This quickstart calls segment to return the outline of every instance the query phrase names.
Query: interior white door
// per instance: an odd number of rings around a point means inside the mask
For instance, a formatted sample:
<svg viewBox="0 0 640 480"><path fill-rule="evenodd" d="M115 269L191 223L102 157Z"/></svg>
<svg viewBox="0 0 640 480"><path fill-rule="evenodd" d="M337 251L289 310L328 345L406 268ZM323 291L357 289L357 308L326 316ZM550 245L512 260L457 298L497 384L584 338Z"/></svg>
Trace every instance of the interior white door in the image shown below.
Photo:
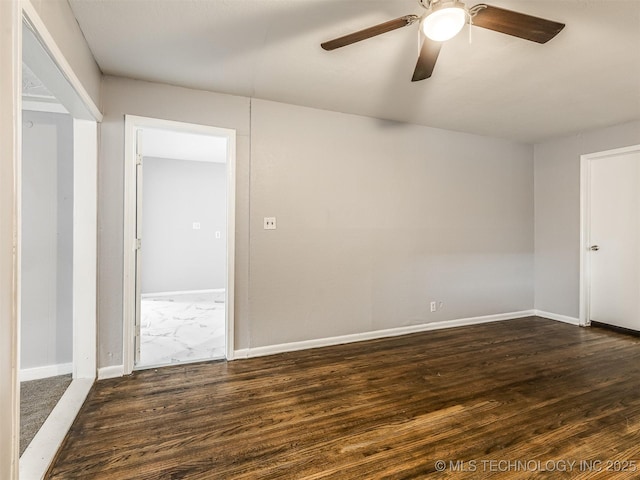
<svg viewBox="0 0 640 480"><path fill-rule="evenodd" d="M640 152L634 151L613 156L595 158L590 161L590 293L589 303L590 320L598 322L640 331Z"/></svg>

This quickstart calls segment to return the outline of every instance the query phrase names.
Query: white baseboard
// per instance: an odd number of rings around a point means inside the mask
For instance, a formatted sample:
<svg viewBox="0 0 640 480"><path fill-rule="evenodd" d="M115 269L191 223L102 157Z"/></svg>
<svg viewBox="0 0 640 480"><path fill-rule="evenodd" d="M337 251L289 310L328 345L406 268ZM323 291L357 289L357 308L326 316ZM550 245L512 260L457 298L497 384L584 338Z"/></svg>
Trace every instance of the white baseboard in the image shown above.
<svg viewBox="0 0 640 480"><path fill-rule="evenodd" d="M67 363L63 364L47 365L45 366L21 369L19 373L19 378L20 382L53 377L55 376L71 374L73 371L73 363Z"/></svg>
<svg viewBox="0 0 640 480"><path fill-rule="evenodd" d="M29 480L38 480L43 478L86 398L93 383L93 379L75 379L71 383L46 420L20 458L19 467L19 478Z"/></svg>
<svg viewBox="0 0 640 480"><path fill-rule="evenodd" d="M250 358L301 350L356 342L403 335L420 332L486 323L521 318L535 315L534 310L522 311L452 320L415 325L401 327L332 337L250 348L234 350L234 359Z"/></svg>
<svg viewBox="0 0 640 480"><path fill-rule="evenodd" d="M225 288L219 288L215 289L196 290L182 291L175 291L163 292L145 293L141 294L141 298L146 298L162 296L168 296L187 295L196 294L219 293L225 293Z"/></svg>
<svg viewBox="0 0 640 480"><path fill-rule="evenodd" d="M113 378L122 377L124 374L124 365L115 365L113 366L103 367L98 369L98 380Z"/></svg>
<svg viewBox="0 0 640 480"><path fill-rule="evenodd" d="M570 324L578 326L580 325L580 320L577 318L567 316L548 312L539 310L535 310L535 315L541 317Z"/></svg>

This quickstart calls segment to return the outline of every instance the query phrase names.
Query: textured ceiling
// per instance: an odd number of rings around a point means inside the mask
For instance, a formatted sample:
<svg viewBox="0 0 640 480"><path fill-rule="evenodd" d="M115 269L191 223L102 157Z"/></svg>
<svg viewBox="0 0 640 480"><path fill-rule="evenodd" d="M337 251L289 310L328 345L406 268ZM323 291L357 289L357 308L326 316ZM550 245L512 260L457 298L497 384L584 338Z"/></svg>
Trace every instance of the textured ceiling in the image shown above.
<svg viewBox="0 0 640 480"><path fill-rule="evenodd" d="M495 0L489 4L567 23L566 28L545 46L475 27L470 44L468 28L444 45L432 78L415 84L410 81L417 56L418 42L417 24L328 53L319 47L320 42L409 13L421 14L423 9L413 0L69 0L73 10L103 73L252 97L529 142L640 119L640 0Z"/></svg>
<svg viewBox="0 0 640 480"><path fill-rule="evenodd" d="M149 128L144 128L143 132L142 147L142 156L147 157L219 163L225 163L227 158L227 138L219 137Z"/></svg>

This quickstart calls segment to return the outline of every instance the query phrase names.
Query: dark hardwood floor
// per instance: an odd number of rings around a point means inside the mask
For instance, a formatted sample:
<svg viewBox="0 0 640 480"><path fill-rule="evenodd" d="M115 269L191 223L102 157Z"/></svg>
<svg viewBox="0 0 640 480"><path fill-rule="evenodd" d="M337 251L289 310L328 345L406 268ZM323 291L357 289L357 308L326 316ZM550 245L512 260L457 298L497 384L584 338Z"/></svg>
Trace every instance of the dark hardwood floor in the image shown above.
<svg viewBox="0 0 640 480"><path fill-rule="evenodd" d="M48 473L49 479L316 479L523 478L640 478L640 338L601 329L587 329L533 317L244 360L195 364L138 372L131 376L96 383ZM438 472L439 460L445 461L445 472Z"/></svg>

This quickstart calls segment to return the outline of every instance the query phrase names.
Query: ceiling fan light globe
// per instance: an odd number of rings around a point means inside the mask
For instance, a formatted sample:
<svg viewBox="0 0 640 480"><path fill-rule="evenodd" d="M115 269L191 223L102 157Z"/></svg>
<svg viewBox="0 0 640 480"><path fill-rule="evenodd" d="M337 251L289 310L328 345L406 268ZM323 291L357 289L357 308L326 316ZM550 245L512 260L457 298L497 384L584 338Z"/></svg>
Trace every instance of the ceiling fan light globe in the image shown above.
<svg viewBox="0 0 640 480"><path fill-rule="evenodd" d="M439 9L429 14L423 21L422 28L425 35L432 40L442 42L450 39L457 35L462 29L466 21L466 13L464 9L459 7L449 7Z"/></svg>

